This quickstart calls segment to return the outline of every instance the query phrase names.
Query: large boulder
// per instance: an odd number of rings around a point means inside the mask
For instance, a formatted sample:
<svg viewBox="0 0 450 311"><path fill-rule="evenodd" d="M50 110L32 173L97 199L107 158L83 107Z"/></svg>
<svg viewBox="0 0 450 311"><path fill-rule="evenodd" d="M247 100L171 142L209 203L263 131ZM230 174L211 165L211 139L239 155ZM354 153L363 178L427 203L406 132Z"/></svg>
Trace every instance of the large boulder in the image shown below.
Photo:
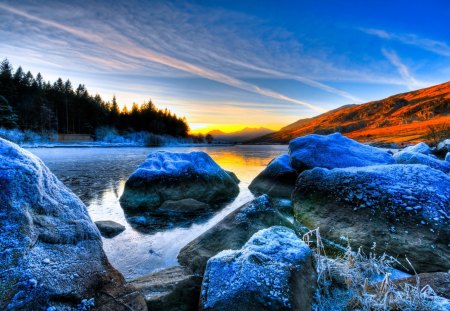
<svg viewBox="0 0 450 311"><path fill-rule="evenodd" d="M396 162L388 151L382 149L359 143L338 133L328 135L324 136L315 134L308 135L291 140L289 144L289 154L291 158L291 164L293 168L299 172L317 167L321 167L331 169L335 168L358 167L387 164L393 164Z"/></svg>
<svg viewBox="0 0 450 311"><path fill-rule="evenodd" d="M406 151L402 151L394 154L394 158L398 164L422 164L441 171L445 173L450 173L450 163L446 161L443 161L421 153Z"/></svg>
<svg viewBox="0 0 450 311"><path fill-rule="evenodd" d="M409 146L403 149L402 151L414 152L419 153L426 155L430 154L431 150L431 149L426 143L422 142L412 146Z"/></svg>
<svg viewBox="0 0 450 311"><path fill-rule="evenodd" d="M276 226L256 232L241 250L226 250L211 258L208 262L202 285L200 300L200 310L215 310L219 311L238 310L312 310L313 296L316 285L317 275L313 263L312 255L309 248L291 229Z"/></svg>
<svg viewBox="0 0 450 311"><path fill-rule="evenodd" d="M118 310L145 310L146 306L142 296L136 293L134 289L126 285L123 276L110 265L102 248L102 243L99 231L91 220L83 203L51 173L41 160L14 144L0 138L0 264L1 268L0 279L0 310L39 310L51 307L67 310L74 308L84 299L94 298L94 303L99 310L113 309Z"/></svg>
<svg viewBox="0 0 450 311"><path fill-rule="evenodd" d="M186 267L192 272L199 275L203 274L208 259L225 249L240 249L250 237L259 230L269 227L278 225L292 227L292 225L272 204L267 195L263 195L244 205L228 215L216 225L192 241L181 250L178 256L178 260L181 265Z"/></svg>
<svg viewBox="0 0 450 311"><path fill-rule="evenodd" d="M296 171L291 167L289 155L285 154L274 158L262 172L258 174L249 186L250 191L257 194L268 194L275 197L290 197L294 187L297 176Z"/></svg>
<svg viewBox="0 0 450 311"><path fill-rule="evenodd" d="M330 170L319 168L303 172L299 177L293 195L295 217L301 223L310 228L319 228L324 237L336 242L348 237L352 248L362 247L368 251L376 242L376 251L380 254L384 252L397 257L408 268L405 256L410 260L418 272L447 271L450 267L450 186L450 176L423 165L385 165L371 167L336 169Z"/></svg>
<svg viewBox="0 0 450 311"><path fill-rule="evenodd" d="M189 198L208 204L213 203L224 202L232 199L239 193L239 188L235 178L224 170L205 152L175 153L161 151L159 152L151 153L147 158L132 174L126 182L124 192L120 199L121 205L126 211L131 213L141 211L156 211L166 200L171 200L175 201Z"/></svg>
<svg viewBox="0 0 450 311"><path fill-rule="evenodd" d="M137 279L130 282L134 287L141 291L145 298L149 310L170 311L195 311L198 307L202 277L191 274L187 272L181 267L172 267L148 275Z"/></svg>

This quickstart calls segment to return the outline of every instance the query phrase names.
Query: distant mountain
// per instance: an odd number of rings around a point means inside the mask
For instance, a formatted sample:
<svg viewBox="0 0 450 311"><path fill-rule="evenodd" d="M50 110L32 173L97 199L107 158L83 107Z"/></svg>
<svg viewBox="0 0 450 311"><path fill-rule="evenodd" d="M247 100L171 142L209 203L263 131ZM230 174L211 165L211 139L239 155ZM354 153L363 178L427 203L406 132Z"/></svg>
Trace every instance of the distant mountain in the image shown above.
<svg viewBox="0 0 450 311"><path fill-rule="evenodd" d="M294 138L312 133L325 134L340 132L353 139L366 142L390 143L413 142L424 140L432 140L437 135L450 135L450 81L442 84L418 90L392 96L385 99L358 105L346 105L312 118L302 119L283 128L277 132L253 139L250 143L285 143Z"/></svg>
<svg viewBox="0 0 450 311"><path fill-rule="evenodd" d="M257 128L251 128L247 127L242 130L230 133L226 133L219 130L213 130L207 133L212 135L215 141L234 142L244 142L267 134L274 133L274 131L263 127Z"/></svg>

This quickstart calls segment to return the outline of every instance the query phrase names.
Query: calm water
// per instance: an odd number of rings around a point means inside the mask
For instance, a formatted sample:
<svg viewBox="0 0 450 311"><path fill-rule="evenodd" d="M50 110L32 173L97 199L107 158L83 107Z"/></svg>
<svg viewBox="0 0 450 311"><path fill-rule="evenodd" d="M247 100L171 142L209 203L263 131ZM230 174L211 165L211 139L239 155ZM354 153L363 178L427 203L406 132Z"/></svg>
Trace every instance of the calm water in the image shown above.
<svg viewBox="0 0 450 311"><path fill-rule="evenodd" d="M180 249L219 221L232 211L254 198L247 188L252 179L263 169L272 158L287 151L287 146L227 146L225 147L184 147L162 148L34 148L29 150L41 158L57 177L61 180L76 194L81 198L88 208L89 213L93 220L113 220L125 226L127 230L112 239L103 239L105 251L113 265L124 274L127 279L132 279L160 269L173 266L178 264L176 257ZM201 223L194 223L188 227L180 228L173 228L150 234L136 230L128 223L119 202L126 179L150 152L165 150L175 152L188 152L196 150L201 150L206 152L225 169L235 172L241 181L240 186L240 193L234 201Z"/></svg>

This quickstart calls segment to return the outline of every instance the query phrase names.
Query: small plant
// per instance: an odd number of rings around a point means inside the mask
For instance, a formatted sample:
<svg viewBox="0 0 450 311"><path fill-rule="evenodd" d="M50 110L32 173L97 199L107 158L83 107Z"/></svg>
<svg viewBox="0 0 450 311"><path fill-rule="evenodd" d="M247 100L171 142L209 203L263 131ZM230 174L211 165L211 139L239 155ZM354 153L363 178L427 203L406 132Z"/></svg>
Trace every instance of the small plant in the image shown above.
<svg viewBox="0 0 450 311"><path fill-rule="evenodd" d="M415 273L417 281L415 285L407 284L400 286L391 281L391 274L394 264L401 264L394 258L385 254L376 256L376 244L374 244L368 256L360 247L356 253L349 246L344 255L333 259L326 256L319 228L305 233L303 239L307 244L314 248L316 267L318 278L318 289L315 296L314 310L322 311L329 310L422 310L448 310L450 304L447 299L437 296L430 286L420 287L419 276ZM372 284L375 277L380 275L384 276L383 280L376 284Z"/></svg>

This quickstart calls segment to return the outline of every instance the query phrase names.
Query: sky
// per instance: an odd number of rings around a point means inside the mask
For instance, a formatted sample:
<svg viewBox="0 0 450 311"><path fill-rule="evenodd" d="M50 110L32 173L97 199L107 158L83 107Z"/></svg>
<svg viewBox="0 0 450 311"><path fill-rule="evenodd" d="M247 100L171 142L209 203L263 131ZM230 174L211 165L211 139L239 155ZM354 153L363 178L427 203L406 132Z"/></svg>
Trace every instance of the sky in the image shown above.
<svg viewBox="0 0 450 311"><path fill-rule="evenodd" d="M362 103L445 82L450 79L450 3L446 1L326 1L251 1L217 0L203 1L155 1L151 0L103 1L0 0L0 58L7 58L16 69L19 65L35 74L40 71L45 80L70 79L73 85L84 84L92 94L98 93L107 101L115 95L120 105L130 106L133 102L142 103L150 99L160 108L168 108L180 116L185 116L193 132L206 132L215 128L228 132L247 127L264 127L276 130L300 119L314 116L343 105Z"/></svg>

